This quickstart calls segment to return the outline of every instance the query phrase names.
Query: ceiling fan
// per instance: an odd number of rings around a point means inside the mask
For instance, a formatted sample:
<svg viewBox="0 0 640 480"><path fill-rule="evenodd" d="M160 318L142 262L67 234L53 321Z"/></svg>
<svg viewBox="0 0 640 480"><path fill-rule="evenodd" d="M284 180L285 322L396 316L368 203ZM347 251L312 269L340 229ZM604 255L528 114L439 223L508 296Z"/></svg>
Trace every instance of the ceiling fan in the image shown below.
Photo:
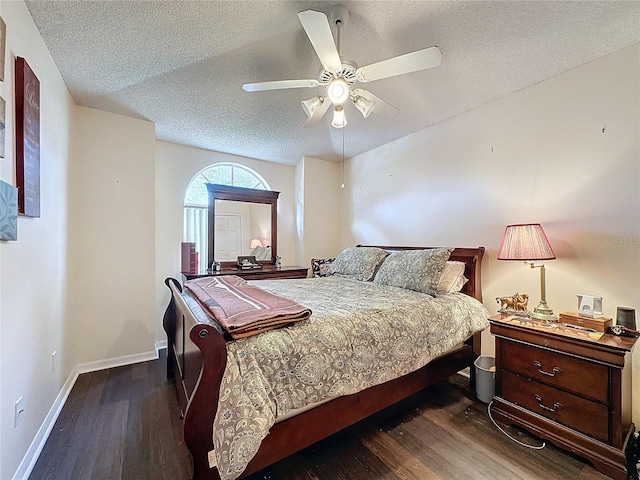
<svg viewBox="0 0 640 480"><path fill-rule="evenodd" d="M333 106L334 113L332 123L335 128L342 128L347 124L343 104L349 98L366 119L372 113L395 116L398 112L396 108L364 89L353 87L356 82L364 83L435 67L441 64L442 54L438 48L434 46L398 56L359 68L354 62L339 55L340 37L340 28L348 22L349 12L345 7L338 5L333 7L330 13L331 21L337 28L337 42L334 42L329 20L324 13L312 10L308 10L298 13L298 17L311 43L323 66L317 79L281 80L244 84L242 89L249 92L295 88L311 88L321 86L326 87L326 93L301 102L307 117L304 127L312 127L319 123L329 108Z"/></svg>

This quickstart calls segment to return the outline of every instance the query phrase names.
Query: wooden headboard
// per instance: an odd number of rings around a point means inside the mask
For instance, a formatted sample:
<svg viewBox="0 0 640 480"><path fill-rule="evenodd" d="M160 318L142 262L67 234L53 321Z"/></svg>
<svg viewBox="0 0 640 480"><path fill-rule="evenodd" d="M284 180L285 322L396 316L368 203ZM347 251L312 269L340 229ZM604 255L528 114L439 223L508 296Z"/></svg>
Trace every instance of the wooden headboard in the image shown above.
<svg viewBox="0 0 640 480"><path fill-rule="evenodd" d="M482 303L481 266L482 258L485 252L485 247L479 247L475 248L455 248L451 254L449 260L454 261L465 262L465 277L469 280L462 289L462 292L477 299ZM371 246L381 248L390 252L405 250L421 250L437 248L439 247L417 247L395 246L359 245L357 246Z"/></svg>

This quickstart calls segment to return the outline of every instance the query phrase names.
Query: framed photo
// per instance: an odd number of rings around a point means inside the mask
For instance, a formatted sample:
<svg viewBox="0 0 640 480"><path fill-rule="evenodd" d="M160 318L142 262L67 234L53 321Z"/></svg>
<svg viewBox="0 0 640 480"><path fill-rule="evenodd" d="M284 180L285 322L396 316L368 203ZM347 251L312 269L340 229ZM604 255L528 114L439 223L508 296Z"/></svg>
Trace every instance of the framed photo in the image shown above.
<svg viewBox="0 0 640 480"><path fill-rule="evenodd" d="M31 217L40 217L40 94L39 81L23 57L16 57L15 79L16 143L16 185L18 189L18 214Z"/></svg>
<svg viewBox="0 0 640 480"><path fill-rule="evenodd" d="M16 187L0 180L0 240L17 240L17 198L18 192Z"/></svg>
<svg viewBox="0 0 640 480"><path fill-rule="evenodd" d="M2 18L0 18L0 81L4 81L5 63L5 58L6 36L6 25Z"/></svg>

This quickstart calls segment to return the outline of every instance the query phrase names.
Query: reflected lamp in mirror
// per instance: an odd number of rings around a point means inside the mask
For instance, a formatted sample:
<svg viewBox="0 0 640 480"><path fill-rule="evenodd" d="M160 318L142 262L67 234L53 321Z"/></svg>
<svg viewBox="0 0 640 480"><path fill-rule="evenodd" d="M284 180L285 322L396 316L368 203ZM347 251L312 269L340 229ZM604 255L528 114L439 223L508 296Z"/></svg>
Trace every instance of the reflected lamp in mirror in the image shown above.
<svg viewBox="0 0 640 480"><path fill-rule="evenodd" d="M252 238L250 245L250 249L253 249L257 247L262 247L263 245L262 241L260 239L256 238L254 238L253 240Z"/></svg>
<svg viewBox="0 0 640 480"><path fill-rule="evenodd" d="M532 318L547 321L557 321L558 317L553 314L553 310L547 306L546 299L545 268L544 264L535 264L534 261L547 260L555 259L556 257L543 229L540 224L514 224L506 227L500 248L498 254L497 260L511 260L524 261L532 268L540 268L540 275L541 295L540 302L530 315Z"/></svg>

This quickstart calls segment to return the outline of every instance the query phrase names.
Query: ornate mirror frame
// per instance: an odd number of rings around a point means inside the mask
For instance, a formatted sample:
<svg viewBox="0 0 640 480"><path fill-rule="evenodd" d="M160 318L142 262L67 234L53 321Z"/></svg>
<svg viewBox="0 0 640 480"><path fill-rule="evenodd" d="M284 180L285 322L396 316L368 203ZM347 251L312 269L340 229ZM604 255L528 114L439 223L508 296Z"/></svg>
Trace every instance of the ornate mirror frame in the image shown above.
<svg viewBox="0 0 640 480"><path fill-rule="evenodd" d="M208 192L208 231L209 241L207 266L210 268L214 260L215 244L215 200L226 200L242 202L266 204L270 205L271 209L271 250L272 256L270 260L259 261L259 263L266 264L274 264L277 254L277 203L279 192L266 190L262 190L207 183L206 185ZM235 260L226 262L220 262L225 266L232 266L236 264Z"/></svg>

